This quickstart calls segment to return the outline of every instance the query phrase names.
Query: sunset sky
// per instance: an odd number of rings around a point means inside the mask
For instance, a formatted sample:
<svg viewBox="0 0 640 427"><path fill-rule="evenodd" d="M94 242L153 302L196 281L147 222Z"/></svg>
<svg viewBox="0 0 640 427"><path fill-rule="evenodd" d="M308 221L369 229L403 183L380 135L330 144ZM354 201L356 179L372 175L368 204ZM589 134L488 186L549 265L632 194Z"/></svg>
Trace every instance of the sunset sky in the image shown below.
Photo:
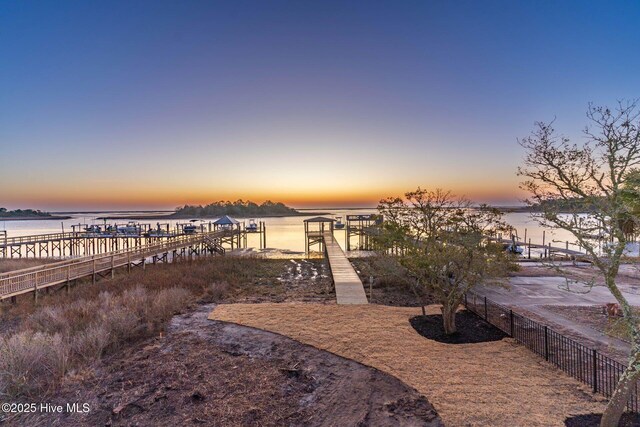
<svg viewBox="0 0 640 427"><path fill-rule="evenodd" d="M0 1L0 206L49 210L159 208L224 199L278 200L297 207L375 205L380 198L421 187L444 187L482 202L516 203L520 195L515 172L523 154L516 140L532 131L534 121L557 118L556 127L571 137L581 138L587 103L612 104L616 99L640 97L640 2L501 1L221 1L15 1Z"/></svg>

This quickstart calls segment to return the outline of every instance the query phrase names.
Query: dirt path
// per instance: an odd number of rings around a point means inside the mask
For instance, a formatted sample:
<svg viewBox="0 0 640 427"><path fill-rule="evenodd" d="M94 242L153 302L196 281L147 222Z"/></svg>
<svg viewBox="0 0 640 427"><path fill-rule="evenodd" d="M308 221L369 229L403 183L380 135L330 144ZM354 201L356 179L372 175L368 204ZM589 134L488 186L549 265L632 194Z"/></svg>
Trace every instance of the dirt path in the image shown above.
<svg viewBox="0 0 640 427"><path fill-rule="evenodd" d="M220 305L211 313L210 318L242 324L280 333L300 341L374 367L395 376L424 394L434 404L447 426L561 426L569 415L603 411L604 403L591 395L584 386L542 360L510 339L487 343L455 345L438 343L421 337L410 327L409 318L419 314L420 309L371 305L355 307L329 305L290 303L291 304ZM429 312L434 314L440 311L434 306L429 306Z"/></svg>
<svg viewBox="0 0 640 427"><path fill-rule="evenodd" d="M68 380L61 391L49 402L61 405L71 402L89 403L91 410L88 414L45 414L8 420L4 426L64 425L85 426L107 425L116 426L170 426L195 425L220 426L442 426L441 420L427 400L416 391L390 375L273 333L228 323L208 321L207 317L214 305L207 305L192 313L174 318L165 336L150 340L102 363L95 373L87 377Z"/></svg>

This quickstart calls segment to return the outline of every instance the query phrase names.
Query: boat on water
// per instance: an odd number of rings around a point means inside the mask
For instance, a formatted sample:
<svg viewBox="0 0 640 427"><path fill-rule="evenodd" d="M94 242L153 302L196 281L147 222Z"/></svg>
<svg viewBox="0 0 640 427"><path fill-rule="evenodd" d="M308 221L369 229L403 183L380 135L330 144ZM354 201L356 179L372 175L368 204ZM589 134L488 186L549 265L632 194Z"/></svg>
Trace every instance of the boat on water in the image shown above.
<svg viewBox="0 0 640 427"><path fill-rule="evenodd" d="M336 216L335 219L334 225L333 225L335 229L343 229L345 228L345 224L346 223L342 222L342 216Z"/></svg>
<svg viewBox="0 0 640 427"><path fill-rule="evenodd" d="M522 255L524 252L524 248L514 243L508 243L503 246L505 251L513 254Z"/></svg>
<svg viewBox="0 0 640 427"><path fill-rule="evenodd" d="M257 232L258 230L258 226L255 219L249 219L249 223L245 226L246 231L251 232Z"/></svg>
<svg viewBox="0 0 640 427"><path fill-rule="evenodd" d="M101 226L97 225L91 225L86 227L85 226L84 230L86 233L93 234L102 234L102 230Z"/></svg>
<svg viewBox="0 0 640 427"><path fill-rule="evenodd" d="M141 234L141 227L137 224L134 222L130 222L125 225L121 226L116 225L115 230L116 234L126 235L137 236Z"/></svg>
<svg viewBox="0 0 640 427"><path fill-rule="evenodd" d="M197 226L193 224L189 224L184 226L183 229L184 234L195 234L197 229Z"/></svg>

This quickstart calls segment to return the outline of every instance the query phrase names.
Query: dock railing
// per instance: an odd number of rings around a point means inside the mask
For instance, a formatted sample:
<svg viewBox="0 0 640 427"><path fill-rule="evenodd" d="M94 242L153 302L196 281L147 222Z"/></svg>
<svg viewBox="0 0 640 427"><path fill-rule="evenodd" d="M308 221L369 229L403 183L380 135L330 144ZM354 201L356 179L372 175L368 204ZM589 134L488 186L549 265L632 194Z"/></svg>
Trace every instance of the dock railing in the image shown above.
<svg viewBox="0 0 640 427"><path fill-rule="evenodd" d="M153 244L110 252L103 254L71 259L15 271L0 274L0 300L67 282L80 278L97 274L137 262L158 254L169 252L192 245L201 244L206 237L219 237L229 234L225 231L215 231L215 232L192 235L184 235L171 240Z"/></svg>
<svg viewBox="0 0 640 427"><path fill-rule="evenodd" d="M468 292L465 296L464 304L467 309L473 312L523 345L574 378L590 386L594 392L610 398L615 390L617 384L626 366L562 334L543 324L515 312L511 309L472 292ZM633 387L632 393L627 404L628 411L638 412L639 407L638 390L638 382Z"/></svg>

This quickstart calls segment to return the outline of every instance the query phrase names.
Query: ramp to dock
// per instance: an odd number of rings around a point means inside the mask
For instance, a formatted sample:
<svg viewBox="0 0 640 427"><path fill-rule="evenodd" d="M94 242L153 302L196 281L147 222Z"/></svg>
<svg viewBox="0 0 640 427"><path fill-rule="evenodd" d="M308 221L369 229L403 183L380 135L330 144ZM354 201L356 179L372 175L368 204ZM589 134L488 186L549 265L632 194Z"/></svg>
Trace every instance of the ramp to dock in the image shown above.
<svg viewBox="0 0 640 427"><path fill-rule="evenodd" d="M335 239L331 231L325 231L322 235L328 260L334 283L337 302L339 304L366 304L368 303L363 284L344 252Z"/></svg>

